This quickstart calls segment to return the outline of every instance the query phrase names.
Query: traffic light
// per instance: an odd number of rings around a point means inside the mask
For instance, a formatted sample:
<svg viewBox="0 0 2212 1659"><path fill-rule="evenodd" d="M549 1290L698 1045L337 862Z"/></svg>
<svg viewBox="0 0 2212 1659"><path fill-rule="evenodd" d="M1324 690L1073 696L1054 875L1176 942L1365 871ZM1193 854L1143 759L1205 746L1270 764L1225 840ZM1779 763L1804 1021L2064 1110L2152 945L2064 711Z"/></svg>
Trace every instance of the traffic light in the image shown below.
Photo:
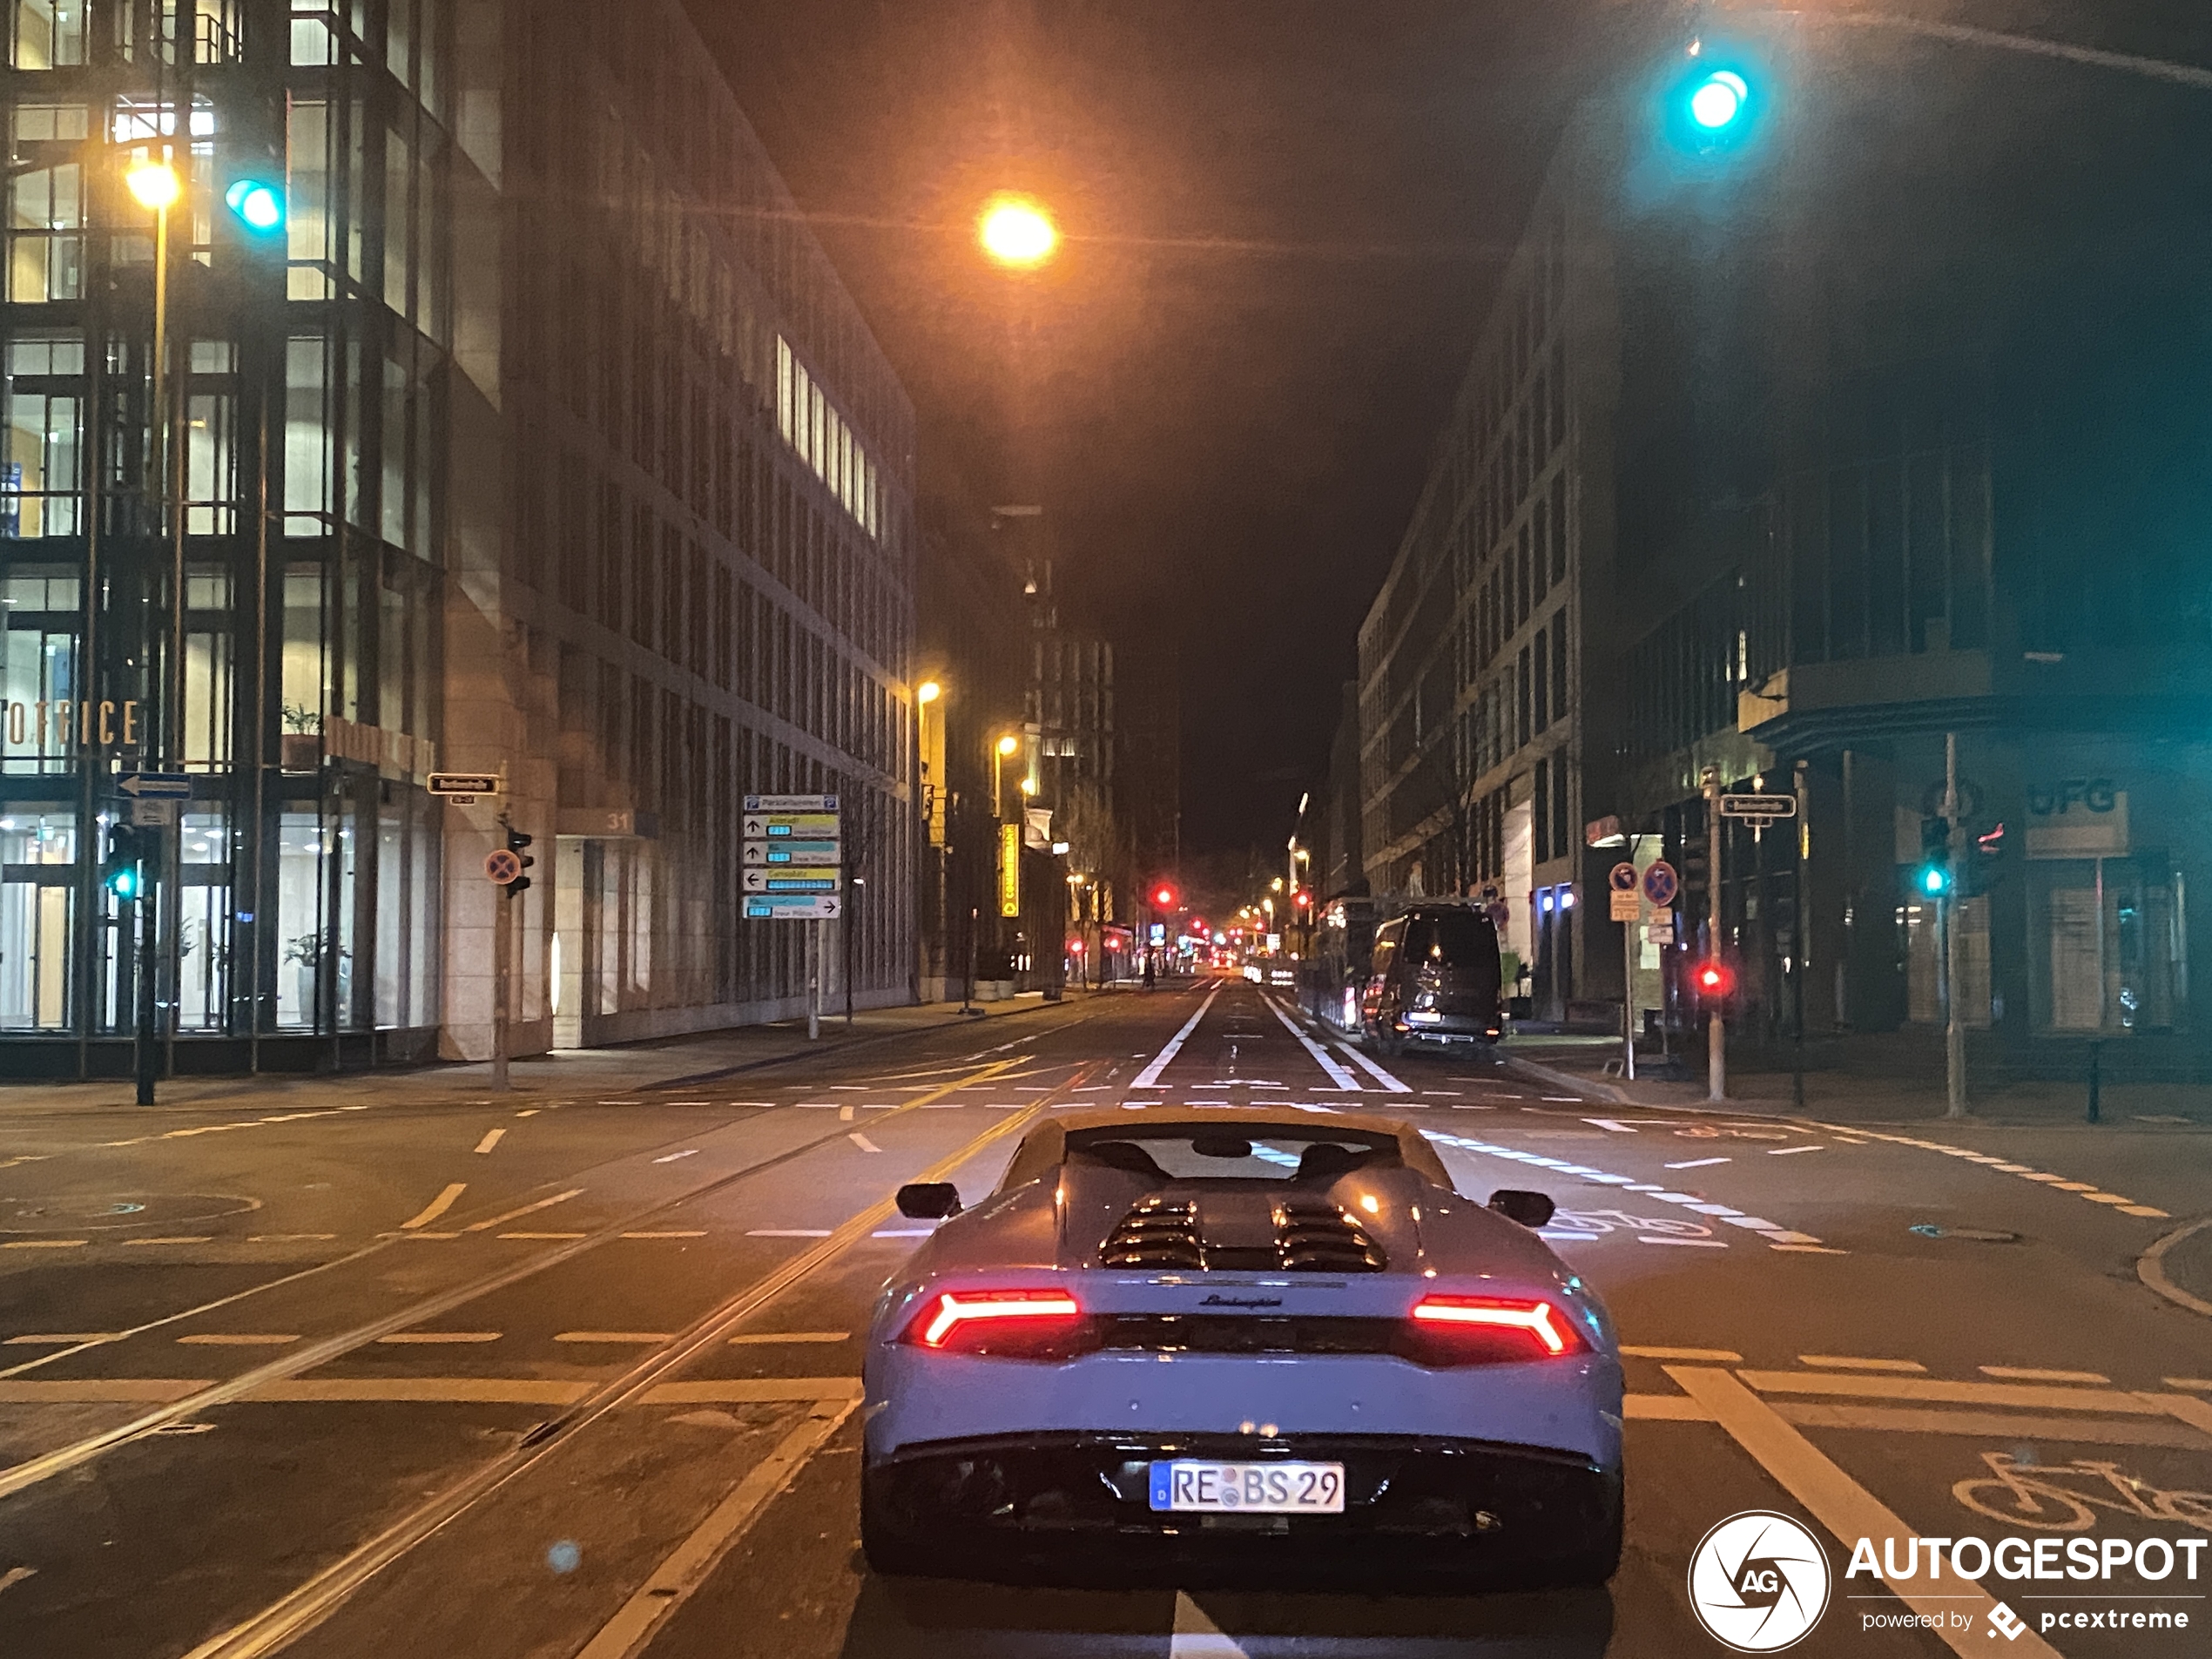
<svg viewBox="0 0 2212 1659"><path fill-rule="evenodd" d="M132 826L119 824L111 827L101 880L107 890L118 901L132 902L143 897L145 888L144 861L156 850L148 844L148 837Z"/></svg>
<svg viewBox="0 0 2212 1659"><path fill-rule="evenodd" d="M1986 894L2006 871L2006 826L2000 820L1990 831L1977 833L1970 830L1968 844L1963 850L1957 873L1957 893L1961 898L1976 897Z"/></svg>
<svg viewBox="0 0 2212 1659"><path fill-rule="evenodd" d="M1925 814L1921 822L1922 856L1913 876L1913 887L1917 894L1928 898L1951 897L1954 884L1950 847L1950 826L1941 814Z"/></svg>
<svg viewBox="0 0 2212 1659"><path fill-rule="evenodd" d="M271 235L282 230L286 218L286 200L280 182L248 176L237 179L227 189L225 199L228 207L247 230L258 235Z"/></svg>
<svg viewBox="0 0 2212 1659"><path fill-rule="evenodd" d="M1177 897L1176 889L1170 883L1163 882L1156 887L1151 894L1152 900L1156 907L1163 911L1171 910L1175 907Z"/></svg>
<svg viewBox="0 0 2212 1659"><path fill-rule="evenodd" d="M1693 43L1683 61L1664 81L1661 98L1661 120L1676 147L1695 155L1716 155L1745 144L1760 125L1764 111L1767 76L1744 54L1723 43L1702 40Z"/></svg>
<svg viewBox="0 0 2212 1659"><path fill-rule="evenodd" d="M1692 973L1693 984L1699 997L1709 1005L1723 1002L1734 993L1737 984L1737 974L1729 963L1716 958L1708 958L1699 962Z"/></svg>
<svg viewBox="0 0 2212 1659"><path fill-rule="evenodd" d="M526 872L536 861L525 851L533 842L533 836L510 827L506 832L506 848L516 856L519 865ZM506 886L506 890L509 894L519 894L531 886L530 879L525 873Z"/></svg>
<svg viewBox="0 0 2212 1659"><path fill-rule="evenodd" d="M1719 68L1694 78L1688 93L1687 107L1689 118L1698 128L1710 132L1722 132L1746 117L1751 91L1746 78L1733 69Z"/></svg>

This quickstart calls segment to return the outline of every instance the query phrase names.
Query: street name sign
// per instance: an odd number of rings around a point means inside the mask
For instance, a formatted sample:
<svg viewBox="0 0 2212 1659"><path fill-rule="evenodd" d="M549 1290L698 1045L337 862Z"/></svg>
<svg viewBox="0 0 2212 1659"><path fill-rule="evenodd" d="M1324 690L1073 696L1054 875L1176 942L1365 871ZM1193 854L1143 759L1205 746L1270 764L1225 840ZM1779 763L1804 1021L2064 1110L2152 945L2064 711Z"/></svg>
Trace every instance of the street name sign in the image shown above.
<svg viewBox="0 0 2212 1659"><path fill-rule="evenodd" d="M834 919L841 914L841 899L838 894L747 894L742 898L743 914L749 919L795 920Z"/></svg>
<svg viewBox="0 0 2212 1659"><path fill-rule="evenodd" d="M434 797L453 799L465 805L481 795L496 795L502 792L502 780L498 775L432 772L428 779L428 792Z"/></svg>
<svg viewBox="0 0 2212 1659"><path fill-rule="evenodd" d="M840 811L840 798L834 794L747 794L743 798L742 809L747 814L763 813L780 814L795 813L836 813Z"/></svg>
<svg viewBox="0 0 2212 1659"><path fill-rule="evenodd" d="M119 791L134 800L149 799L185 799L192 797L192 779L186 772L125 772L118 777L117 786Z"/></svg>
<svg viewBox="0 0 2212 1659"><path fill-rule="evenodd" d="M1761 794L1724 794L1720 797L1719 810L1723 816L1750 819L1768 820L1794 817L1797 813L1797 802L1794 795Z"/></svg>

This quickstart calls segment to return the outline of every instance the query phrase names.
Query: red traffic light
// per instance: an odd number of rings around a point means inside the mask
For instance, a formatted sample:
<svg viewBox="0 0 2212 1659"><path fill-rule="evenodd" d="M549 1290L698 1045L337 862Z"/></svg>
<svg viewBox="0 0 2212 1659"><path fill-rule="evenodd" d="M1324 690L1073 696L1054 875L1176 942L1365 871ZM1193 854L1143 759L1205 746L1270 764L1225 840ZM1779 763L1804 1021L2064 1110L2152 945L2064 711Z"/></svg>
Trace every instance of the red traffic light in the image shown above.
<svg viewBox="0 0 2212 1659"><path fill-rule="evenodd" d="M1294 894L1294 902L1298 908L1306 908L1312 907L1312 898L1309 891L1301 889Z"/></svg>
<svg viewBox="0 0 2212 1659"><path fill-rule="evenodd" d="M1693 979L1698 995L1710 1001L1723 1000L1734 993L1737 981L1735 971L1727 963L1716 960L1707 960L1698 963L1693 973Z"/></svg>
<svg viewBox="0 0 2212 1659"><path fill-rule="evenodd" d="M1151 896L1155 906L1163 910L1174 908L1177 896L1175 889L1170 885L1163 883L1155 889Z"/></svg>

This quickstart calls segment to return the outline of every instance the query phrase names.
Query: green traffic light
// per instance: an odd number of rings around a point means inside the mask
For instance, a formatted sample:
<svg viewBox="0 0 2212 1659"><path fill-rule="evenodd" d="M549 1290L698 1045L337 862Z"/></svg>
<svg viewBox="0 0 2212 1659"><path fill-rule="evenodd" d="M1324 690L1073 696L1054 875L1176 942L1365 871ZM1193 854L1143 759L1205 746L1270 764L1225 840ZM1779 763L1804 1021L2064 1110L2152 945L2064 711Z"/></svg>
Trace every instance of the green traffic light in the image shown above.
<svg viewBox="0 0 2212 1659"><path fill-rule="evenodd" d="M1710 74L1696 84L1689 97L1689 111L1693 122L1704 132L1716 133L1729 127L1741 118L1750 98L1750 87L1744 78L1732 70L1722 69Z"/></svg>
<svg viewBox="0 0 2212 1659"><path fill-rule="evenodd" d="M226 194L226 203L248 229L263 235L281 228L285 219L285 202L280 188L263 180L243 178L232 185Z"/></svg>
<svg viewBox="0 0 2212 1659"><path fill-rule="evenodd" d="M1947 893L1951 883L1948 872L1940 866L1930 865L1922 870L1920 880L1924 892L1931 896L1941 896Z"/></svg>
<svg viewBox="0 0 2212 1659"><path fill-rule="evenodd" d="M110 891L117 899L127 901L135 900L140 896L141 879L139 869L134 865L117 869L109 876L107 884Z"/></svg>

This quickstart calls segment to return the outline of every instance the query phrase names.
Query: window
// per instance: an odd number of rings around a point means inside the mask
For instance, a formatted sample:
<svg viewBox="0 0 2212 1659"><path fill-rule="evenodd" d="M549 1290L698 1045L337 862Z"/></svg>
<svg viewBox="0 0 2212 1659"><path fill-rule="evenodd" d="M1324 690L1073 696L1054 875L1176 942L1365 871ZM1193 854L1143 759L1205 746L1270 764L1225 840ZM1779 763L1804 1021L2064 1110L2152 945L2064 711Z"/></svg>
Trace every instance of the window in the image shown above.
<svg viewBox="0 0 2212 1659"><path fill-rule="evenodd" d="M83 341L72 334L19 335L8 343L7 365L10 383L4 457L0 457L0 540L75 535L80 532L78 471L83 405L79 389L84 366Z"/></svg>
<svg viewBox="0 0 2212 1659"><path fill-rule="evenodd" d="M18 173L10 180L9 244L7 298L14 303L38 303L82 297L84 219L80 164L60 162Z"/></svg>
<svg viewBox="0 0 2212 1659"><path fill-rule="evenodd" d="M330 266L334 254L332 249L330 118L327 103L304 98L292 104L289 118L287 239L288 261L287 297L299 300L327 298L331 294Z"/></svg>
<svg viewBox="0 0 2212 1659"><path fill-rule="evenodd" d="M1548 630L1540 629L1533 641L1532 685L1534 712L1533 728L1537 733L1545 731L1550 724L1550 708L1549 637Z"/></svg>
<svg viewBox="0 0 2212 1659"><path fill-rule="evenodd" d="M84 17L88 0L13 0L12 11L11 64L19 70L37 70L82 65L85 62Z"/></svg>
<svg viewBox="0 0 2212 1659"><path fill-rule="evenodd" d="M325 526L320 516L330 513L331 465L327 408L327 344L320 336L294 337L287 343L283 496L288 536L322 535Z"/></svg>

